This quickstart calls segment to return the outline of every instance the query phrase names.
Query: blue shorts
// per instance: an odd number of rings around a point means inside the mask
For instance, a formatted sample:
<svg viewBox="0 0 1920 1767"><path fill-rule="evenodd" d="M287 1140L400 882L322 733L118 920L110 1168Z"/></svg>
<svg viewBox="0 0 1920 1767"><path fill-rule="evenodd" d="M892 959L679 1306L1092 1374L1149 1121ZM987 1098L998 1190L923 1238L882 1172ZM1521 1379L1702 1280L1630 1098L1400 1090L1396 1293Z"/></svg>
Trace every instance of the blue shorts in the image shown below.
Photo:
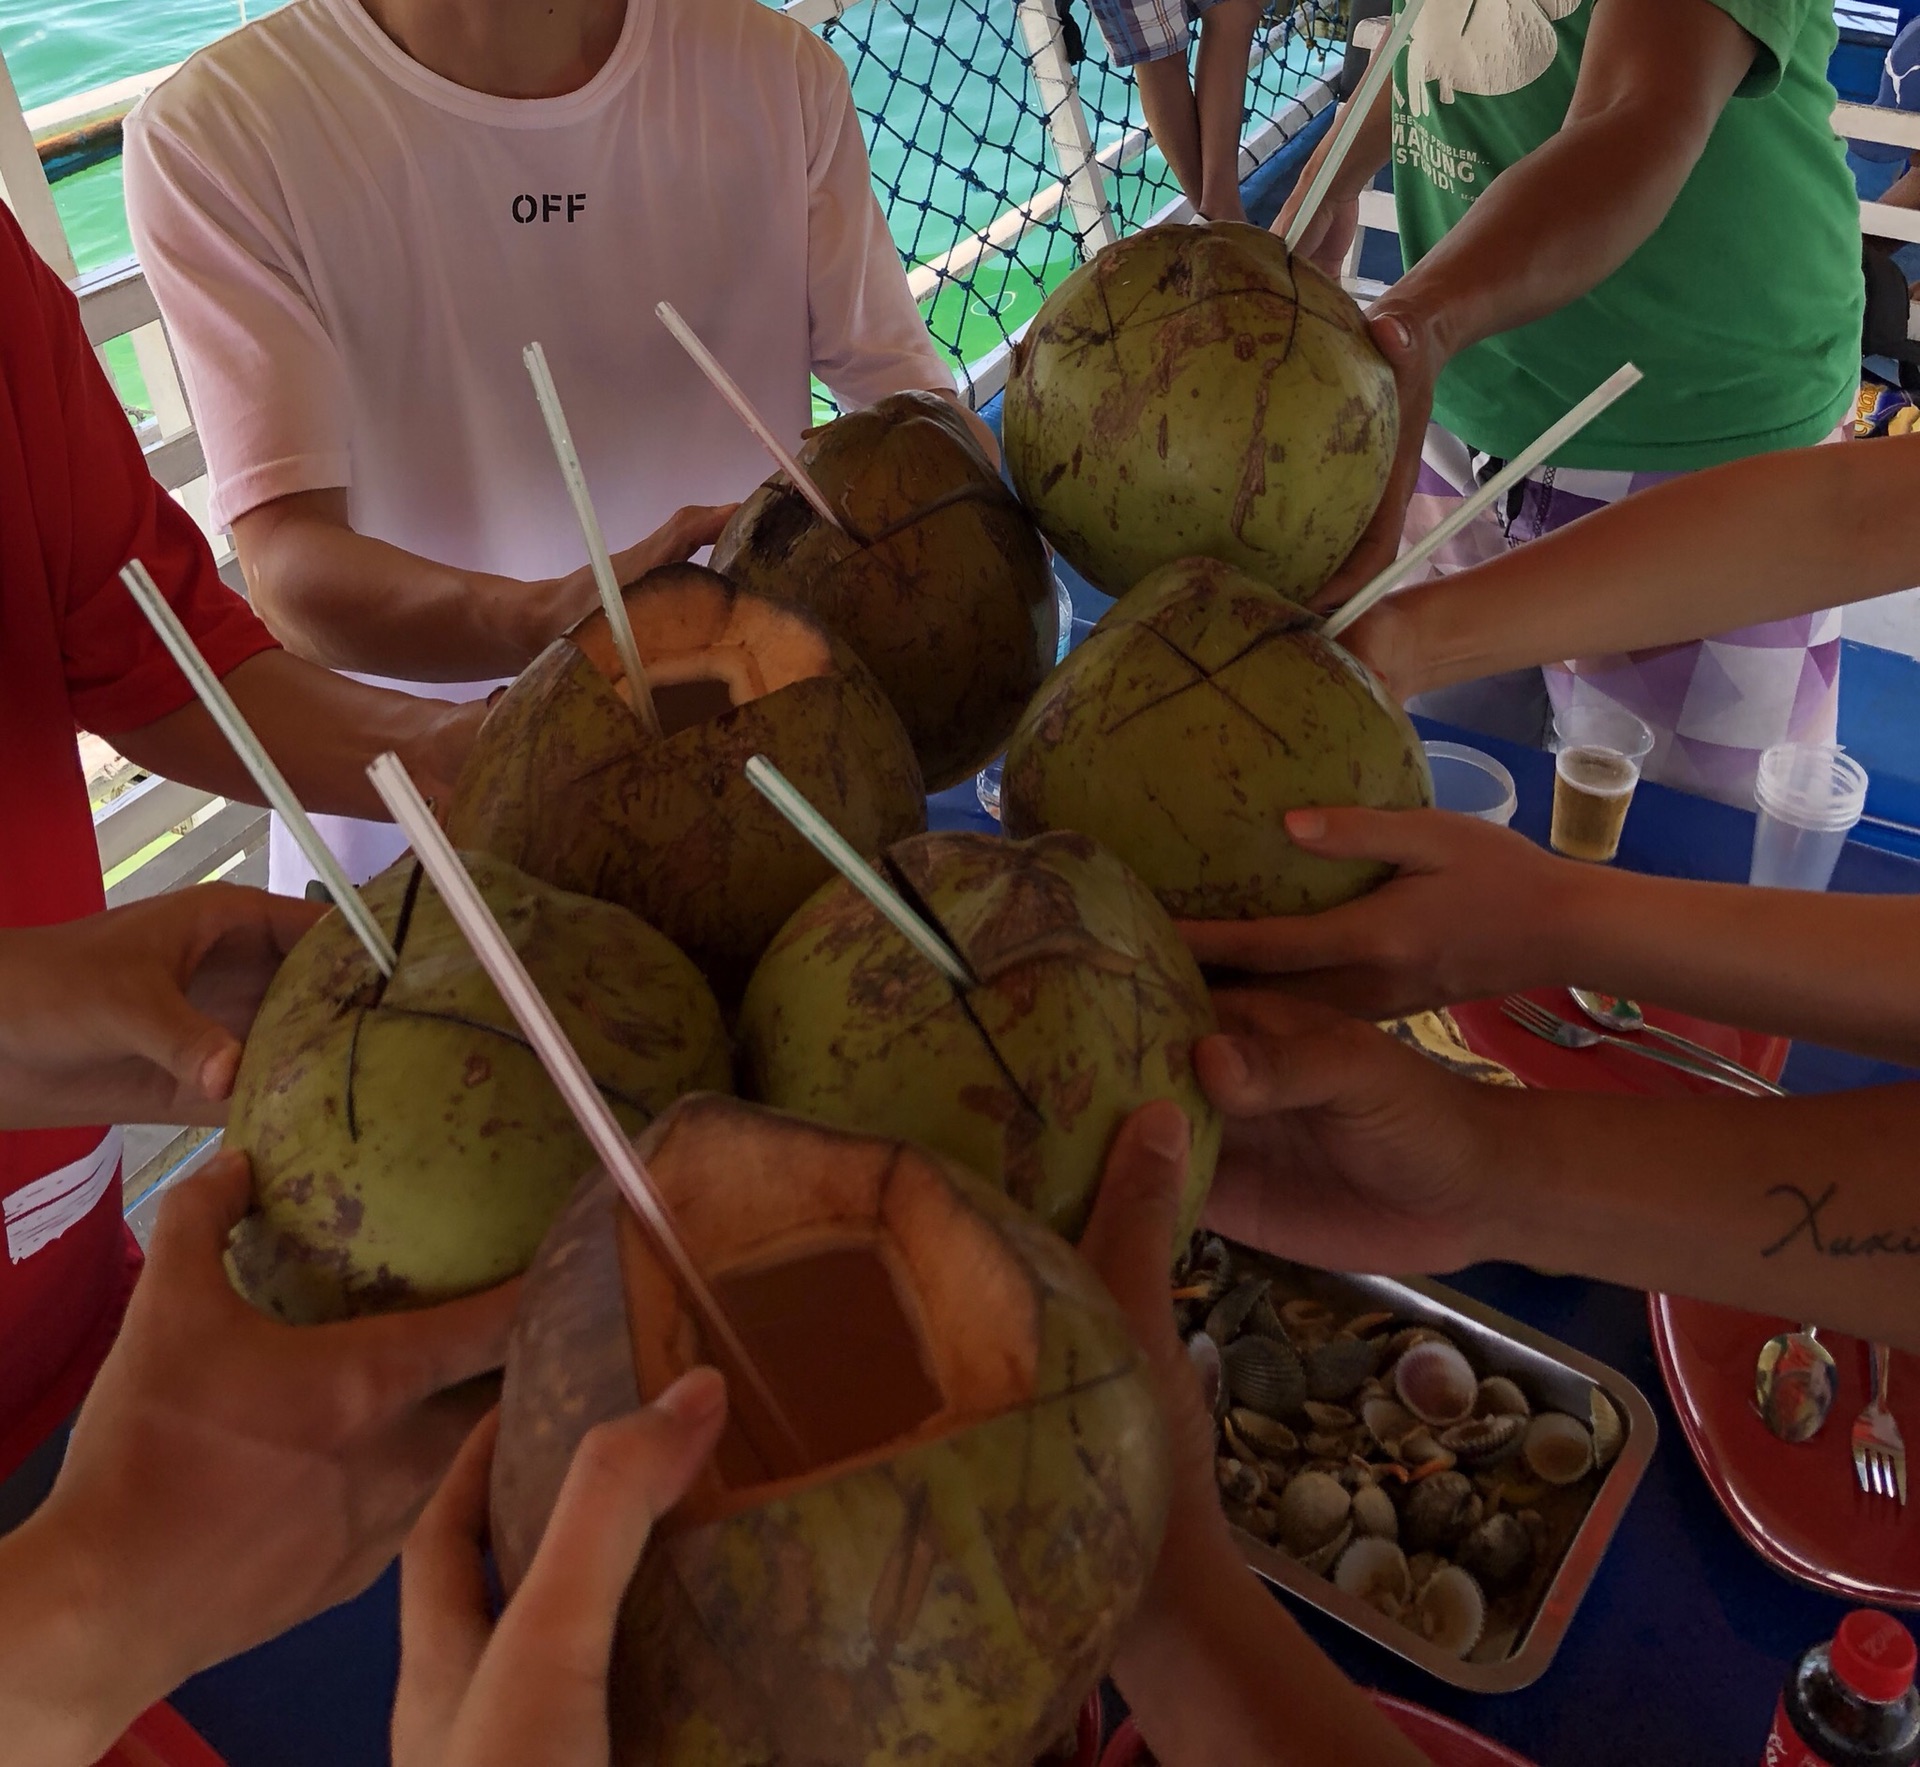
<svg viewBox="0 0 1920 1767"><path fill-rule="evenodd" d="M1219 0L1089 0L1090 9L1108 46L1110 60L1116 68L1187 54L1192 24Z"/></svg>

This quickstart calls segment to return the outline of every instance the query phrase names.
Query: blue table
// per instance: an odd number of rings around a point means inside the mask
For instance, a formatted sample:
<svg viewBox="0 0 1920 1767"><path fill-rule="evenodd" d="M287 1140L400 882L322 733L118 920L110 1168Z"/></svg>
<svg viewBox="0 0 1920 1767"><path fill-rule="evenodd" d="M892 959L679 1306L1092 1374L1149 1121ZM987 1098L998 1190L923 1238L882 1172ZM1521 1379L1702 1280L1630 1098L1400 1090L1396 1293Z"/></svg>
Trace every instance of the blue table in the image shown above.
<svg viewBox="0 0 1920 1767"><path fill-rule="evenodd" d="M1691 1459L1660 1383L1649 1340L1644 1296L1614 1287L1488 1264L1450 1278L1463 1290L1617 1367L1646 1392L1660 1418L1661 1446L1553 1666L1534 1688L1499 1697L1462 1697L1310 1610L1300 1610L1309 1629L1355 1679L1444 1711L1552 1767L1757 1767L1778 1690L1794 1657L1832 1631L1846 1608L1780 1577L1747 1549L1723 1516ZM189 1684L176 1703L233 1767L368 1767L385 1760L385 1724L398 1660L394 1578L390 1575L365 1597ZM1719 880L1745 879L1752 815L1653 786L1642 786L1626 824L1620 863L1645 872ZM1514 774L1520 795L1516 826L1536 840L1545 839L1552 790L1551 758L1429 723L1424 734L1469 741L1500 756ZM1801 1046L1785 1070L1789 1087L1806 1093L1915 1077L1892 1067ZM1920 893L1920 863L1854 844L1844 851L1834 888L1871 893ZM991 829L967 784L932 801L934 826Z"/></svg>

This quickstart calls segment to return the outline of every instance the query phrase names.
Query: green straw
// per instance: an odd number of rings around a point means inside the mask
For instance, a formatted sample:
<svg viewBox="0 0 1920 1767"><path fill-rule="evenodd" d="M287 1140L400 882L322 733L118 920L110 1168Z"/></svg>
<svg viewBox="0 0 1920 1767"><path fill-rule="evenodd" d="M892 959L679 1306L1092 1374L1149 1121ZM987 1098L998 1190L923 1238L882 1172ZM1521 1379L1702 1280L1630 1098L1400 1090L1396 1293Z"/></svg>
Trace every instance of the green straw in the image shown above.
<svg viewBox="0 0 1920 1767"><path fill-rule="evenodd" d="M909 943L957 987L971 990L978 982L964 961L853 848L764 755L755 755L746 762L745 773L750 782L841 875L884 915Z"/></svg>
<svg viewBox="0 0 1920 1767"><path fill-rule="evenodd" d="M281 816L299 847L328 890L333 901L384 976L392 976L397 960L395 950L276 766L144 566L137 558L122 569L120 578L273 809Z"/></svg>

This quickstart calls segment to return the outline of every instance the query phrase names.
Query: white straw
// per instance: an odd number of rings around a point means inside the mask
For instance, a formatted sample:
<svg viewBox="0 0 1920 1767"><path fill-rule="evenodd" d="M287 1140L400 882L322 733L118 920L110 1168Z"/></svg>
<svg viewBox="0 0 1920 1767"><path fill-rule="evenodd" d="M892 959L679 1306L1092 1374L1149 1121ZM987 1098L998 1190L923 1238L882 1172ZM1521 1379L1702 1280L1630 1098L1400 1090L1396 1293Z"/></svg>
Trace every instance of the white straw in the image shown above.
<svg viewBox="0 0 1920 1767"><path fill-rule="evenodd" d="M1381 88L1408 38L1425 0L1409 0L1403 11L1395 18L1381 45L1372 53L1366 69L1334 129L1329 146L1307 188L1284 240L1289 253L1295 251L1356 140Z"/></svg>
<svg viewBox="0 0 1920 1767"><path fill-rule="evenodd" d="M393 946L310 820L298 800L140 560L133 560L120 573L121 579L268 802L280 816L350 926L384 976L391 976L398 960Z"/></svg>
<svg viewBox="0 0 1920 1767"><path fill-rule="evenodd" d="M1629 361L1499 471L1428 534L1391 563L1328 618L1320 630L1325 637L1336 638L1410 574L1643 378L1641 371Z"/></svg>
<svg viewBox="0 0 1920 1767"><path fill-rule="evenodd" d="M614 573L606 542L541 344L537 340L524 347L523 358L530 375L550 438L586 543L591 569L629 688L634 711L649 734L658 736L662 731L621 590Z"/></svg>
<svg viewBox="0 0 1920 1767"><path fill-rule="evenodd" d="M803 1465L805 1450L722 1307L688 1256L667 1207L621 1126L398 759L387 752L367 772L398 826L405 832L425 872L536 1053L609 1175L671 1262L710 1339L724 1348L735 1370L744 1377Z"/></svg>
<svg viewBox="0 0 1920 1767"><path fill-rule="evenodd" d="M921 954L959 988L970 989L977 981L961 957L872 869L818 811L766 757L757 754L747 761L744 772L751 783Z"/></svg>
<svg viewBox="0 0 1920 1767"><path fill-rule="evenodd" d="M844 533L847 527L808 473L800 466L731 377L693 331L670 302L661 301L656 308L656 314L718 392L772 456L781 469L822 519Z"/></svg>

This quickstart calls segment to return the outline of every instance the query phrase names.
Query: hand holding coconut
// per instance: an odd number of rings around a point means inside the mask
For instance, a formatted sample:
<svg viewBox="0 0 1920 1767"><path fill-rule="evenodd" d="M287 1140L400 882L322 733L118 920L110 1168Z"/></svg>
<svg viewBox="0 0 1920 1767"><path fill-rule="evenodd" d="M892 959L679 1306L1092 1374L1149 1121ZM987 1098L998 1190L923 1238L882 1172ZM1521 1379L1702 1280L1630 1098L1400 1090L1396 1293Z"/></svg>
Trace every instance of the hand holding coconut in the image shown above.
<svg viewBox="0 0 1920 1767"><path fill-rule="evenodd" d="M296 1331L263 1318L234 1293L221 1264L228 1233L249 1206L246 1161L228 1154L168 1196L122 1331L79 1416L59 1479L45 1505L0 1546L0 1726L10 1756L44 1767L88 1767L139 1713L187 1678L361 1592L384 1567L488 1400L473 1380L499 1366L517 1294L512 1287L406 1316Z"/></svg>
<svg viewBox="0 0 1920 1767"><path fill-rule="evenodd" d="M228 885L207 884L55 926L0 930L0 1122L4 1129L118 1122L219 1123L224 1121L244 1038L284 957L323 910L316 905Z"/></svg>
<svg viewBox="0 0 1920 1767"><path fill-rule="evenodd" d="M726 1387L714 1369L695 1369L638 1412L594 1427L579 1444L529 1574L495 1625L486 1572L488 1483L498 1422L497 1412L479 1424L409 1539L402 1561L401 1611L402 1663L392 1729L393 1767L521 1767L536 1760L554 1767L606 1767L609 1760L608 1681L622 1601L655 1527L681 1499L712 1452L726 1417Z"/></svg>

